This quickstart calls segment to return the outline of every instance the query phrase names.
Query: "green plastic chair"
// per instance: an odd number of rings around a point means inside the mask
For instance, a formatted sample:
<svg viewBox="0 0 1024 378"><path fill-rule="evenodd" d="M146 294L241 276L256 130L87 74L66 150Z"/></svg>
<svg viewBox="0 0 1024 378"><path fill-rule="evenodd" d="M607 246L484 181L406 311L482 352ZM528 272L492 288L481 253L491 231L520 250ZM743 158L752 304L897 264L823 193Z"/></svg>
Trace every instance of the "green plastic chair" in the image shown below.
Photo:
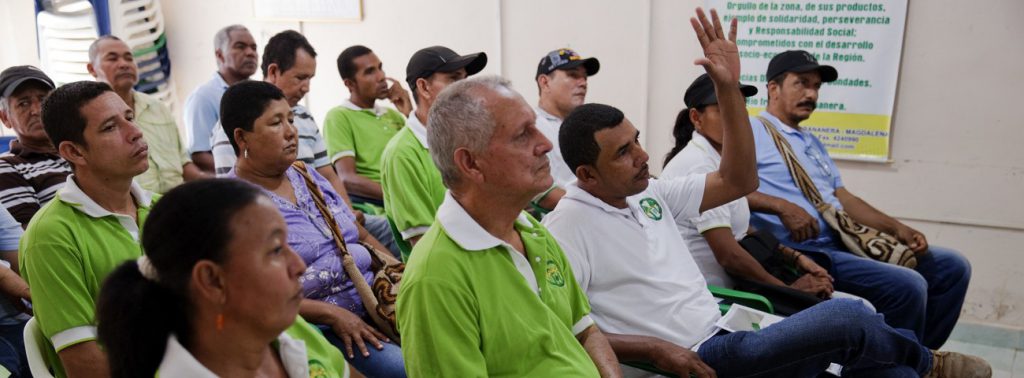
<svg viewBox="0 0 1024 378"><path fill-rule="evenodd" d="M738 304L769 313L774 313L772 305L768 299L761 295L710 285L707 287L714 297L723 299L719 304L719 309L723 315L728 311L732 304ZM629 363L624 363L625 365L656 374L667 377L678 378L675 374L658 369L652 364L644 362L633 362Z"/></svg>

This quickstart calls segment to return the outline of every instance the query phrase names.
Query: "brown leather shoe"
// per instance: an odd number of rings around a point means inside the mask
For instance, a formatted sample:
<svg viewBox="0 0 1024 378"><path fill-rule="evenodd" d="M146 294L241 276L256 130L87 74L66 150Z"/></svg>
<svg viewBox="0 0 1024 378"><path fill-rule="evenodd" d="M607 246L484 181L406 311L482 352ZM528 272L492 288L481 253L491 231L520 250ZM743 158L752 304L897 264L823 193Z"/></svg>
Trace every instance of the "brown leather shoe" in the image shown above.
<svg viewBox="0 0 1024 378"><path fill-rule="evenodd" d="M933 351L933 362L931 371L927 374L925 378L991 378L992 374L991 366L983 359L979 357L955 352L945 351Z"/></svg>

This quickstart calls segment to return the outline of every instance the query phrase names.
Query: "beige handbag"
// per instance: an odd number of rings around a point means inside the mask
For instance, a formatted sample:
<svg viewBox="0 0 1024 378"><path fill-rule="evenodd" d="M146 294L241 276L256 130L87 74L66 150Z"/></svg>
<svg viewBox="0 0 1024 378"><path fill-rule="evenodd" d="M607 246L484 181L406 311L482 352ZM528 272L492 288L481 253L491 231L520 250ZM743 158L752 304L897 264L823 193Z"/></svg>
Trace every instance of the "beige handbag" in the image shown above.
<svg viewBox="0 0 1024 378"><path fill-rule="evenodd" d="M762 117L757 117L773 139L794 180L807 200L813 205L822 216L827 224L839 234L843 243L851 253L879 261L910 268L916 267L917 263L916 257L912 250L894 237L869 226L857 222L844 211L836 208L823 200L821 194L809 176L800 164L789 143L769 121Z"/></svg>
<svg viewBox="0 0 1024 378"><path fill-rule="evenodd" d="M361 243L368 251L371 257L371 270L374 274L372 287L362 279L362 275L348 251L343 235L334 216L326 204L322 193L307 171L305 165L302 161L296 161L293 165L302 175L316 206L324 217L333 235L341 257L343 269L353 282L367 312L376 324L377 328L395 343L400 345L400 335L397 328L395 306L400 282L404 273L405 265L392 257L384 255L369 244Z"/></svg>

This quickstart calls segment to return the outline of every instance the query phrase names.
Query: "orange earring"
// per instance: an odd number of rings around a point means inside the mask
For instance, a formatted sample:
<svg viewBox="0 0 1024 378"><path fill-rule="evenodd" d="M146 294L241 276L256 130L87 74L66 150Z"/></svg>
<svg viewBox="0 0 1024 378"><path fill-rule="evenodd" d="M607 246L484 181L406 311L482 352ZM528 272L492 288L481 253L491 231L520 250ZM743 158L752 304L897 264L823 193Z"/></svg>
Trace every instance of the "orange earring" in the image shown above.
<svg viewBox="0 0 1024 378"><path fill-rule="evenodd" d="M218 331L222 331L224 327L224 318L223 314L218 314L216 318L216 330Z"/></svg>

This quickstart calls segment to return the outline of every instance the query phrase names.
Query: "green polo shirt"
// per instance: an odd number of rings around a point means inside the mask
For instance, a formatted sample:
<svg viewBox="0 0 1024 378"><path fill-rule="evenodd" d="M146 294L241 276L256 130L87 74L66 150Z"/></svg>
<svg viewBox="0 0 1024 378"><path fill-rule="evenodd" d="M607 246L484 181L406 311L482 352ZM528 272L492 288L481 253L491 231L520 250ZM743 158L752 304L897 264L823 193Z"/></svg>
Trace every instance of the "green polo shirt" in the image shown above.
<svg viewBox="0 0 1024 378"><path fill-rule="evenodd" d="M42 207L29 224L20 242L19 262L22 275L31 287L35 317L45 339L48 363L59 378L65 375L56 352L73 345L96 339L95 308L100 289L107 275L124 262L135 259L143 254L138 240L139 231L150 210L152 202L148 193L136 184L132 184L132 194L138 207L137 222L131 217L112 213L99 206L78 187L71 175L54 200Z"/></svg>
<svg viewBox="0 0 1024 378"><path fill-rule="evenodd" d="M437 215L438 220L418 243L406 269L397 302L397 317L402 338L402 352L409 377L599 377L596 366L574 336L594 324L589 315L589 303L576 282L569 263L555 240L542 225L528 216L522 214L515 224L527 252L525 257L485 231L450 195L446 195Z"/></svg>
<svg viewBox="0 0 1024 378"><path fill-rule="evenodd" d="M402 239L406 240L424 234L434 220L437 209L443 201L446 188L443 183L439 170L435 166L425 142L425 130L415 117L411 117L406 127L397 134L388 144L384 151L382 164L381 181L386 214L401 234ZM408 256L403 257L408 261Z"/></svg>
<svg viewBox="0 0 1024 378"><path fill-rule="evenodd" d="M387 142L405 125L405 118L398 112L393 109L378 106L373 109L360 109L348 101L342 105L334 108L327 113L324 123L324 135L330 160L332 164L339 159L346 157L355 157L356 174L380 183L381 157Z"/></svg>
<svg viewBox="0 0 1024 378"><path fill-rule="evenodd" d="M183 167L191 161L188 151L181 139L175 119L169 108L154 97L137 91L132 91L135 102L135 122L141 130L149 148L148 158L149 162L149 168L135 179L144 189L157 193L165 193L174 187L183 183Z"/></svg>

